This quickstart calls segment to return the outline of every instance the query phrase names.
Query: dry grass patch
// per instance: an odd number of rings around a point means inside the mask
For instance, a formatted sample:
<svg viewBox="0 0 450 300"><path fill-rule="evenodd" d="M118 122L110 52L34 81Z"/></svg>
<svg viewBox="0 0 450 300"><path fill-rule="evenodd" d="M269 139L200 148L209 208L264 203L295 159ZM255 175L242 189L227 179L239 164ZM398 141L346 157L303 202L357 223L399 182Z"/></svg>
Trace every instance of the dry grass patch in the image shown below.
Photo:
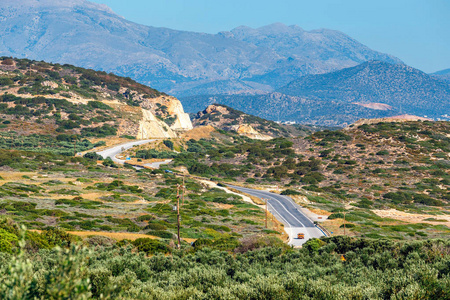
<svg viewBox="0 0 450 300"><path fill-rule="evenodd" d="M200 126L193 129L184 133L183 132L182 138L186 140L194 139L195 140L199 140L202 138L208 139L211 138L211 133L215 132L216 130L215 128L209 125L205 126Z"/></svg>
<svg viewBox="0 0 450 300"><path fill-rule="evenodd" d="M339 219L327 220L321 223L322 226L327 229L330 233L333 232L332 236L340 235L344 235L344 228L340 228L340 226L344 224L344 220L337 218ZM345 232L345 235L350 236L357 236L356 232L352 232L348 227ZM347 221L346 224L347 224L351 223Z"/></svg>
<svg viewBox="0 0 450 300"><path fill-rule="evenodd" d="M217 203L213 203L214 206L222 209L230 209L234 207L234 205L229 204Z"/></svg>
<svg viewBox="0 0 450 300"><path fill-rule="evenodd" d="M381 217L389 218L398 220L410 223L426 223L434 225L445 225L450 228L450 215L439 215L439 216L424 214L415 214L399 211L395 209L390 209L388 210L371 210L376 214ZM436 219L438 220L426 220L432 218Z"/></svg>
<svg viewBox="0 0 450 300"><path fill-rule="evenodd" d="M160 238L155 236L144 234L131 233L115 232L111 232L89 231L68 231L70 234L82 237L88 237L93 235L102 236L103 236L115 239L118 241L126 239L131 240L135 240L139 238L143 238L160 239Z"/></svg>

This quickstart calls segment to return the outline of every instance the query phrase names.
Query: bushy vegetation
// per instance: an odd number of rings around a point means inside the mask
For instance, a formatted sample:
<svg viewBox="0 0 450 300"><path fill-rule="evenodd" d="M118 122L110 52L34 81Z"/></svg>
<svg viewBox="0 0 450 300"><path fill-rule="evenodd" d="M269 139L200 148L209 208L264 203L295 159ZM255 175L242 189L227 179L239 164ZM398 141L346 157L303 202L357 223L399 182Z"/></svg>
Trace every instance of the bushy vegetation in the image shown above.
<svg viewBox="0 0 450 300"><path fill-rule="evenodd" d="M36 134L28 135L19 135L13 131L7 132L0 132L0 149L11 149L32 152L48 153L69 156L74 156L76 153L88 150L94 148L98 144L93 144L88 140L78 135L74 135L60 134L56 136L48 135L40 135Z"/></svg>
<svg viewBox="0 0 450 300"><path fill-rule="evenodd" d="M181 250L174 250L167 256L168 248L153 240L136 240L132 244L120 243L113 246L81 249L77 246L68 246L35 252L21 252L14 254L4 254L0 256L0 295L2 299L40 298L101 299L390 299L446 299L450 297L450 268L450 240L433 240L409 242L394 242L385 240L355 239L339 236L320 240L309 240L300 251L281 247L275 243L256 239L241 242L232 252L220 250L220 244L198 242ZM150 257L145 255L159 253ZM131 249L136 248L139 254Z"/></svg>
<svg viewBox="0 0 450 300"><path fill-rule="evenodd" d="M59 99L47 98L40 96L33 98L22 98L9 94L5 94L0 97L0 115L10 118L7 128L14 126L13 128L24 130L22 118L31 122L35 122L44 128L48 128L49 132L54 126L56 133L68 133L73 135L79 132L84 136L97 136L102 137L116 134L117 129L106 122L114 123L114 111L109 106L97 101L90 101L86 104L75 104L63 99ZM64 113L68 116L65 118L61 117ZM14 105L9 108L8 103ZM16 124L21 126L13 125Z"/></svg>

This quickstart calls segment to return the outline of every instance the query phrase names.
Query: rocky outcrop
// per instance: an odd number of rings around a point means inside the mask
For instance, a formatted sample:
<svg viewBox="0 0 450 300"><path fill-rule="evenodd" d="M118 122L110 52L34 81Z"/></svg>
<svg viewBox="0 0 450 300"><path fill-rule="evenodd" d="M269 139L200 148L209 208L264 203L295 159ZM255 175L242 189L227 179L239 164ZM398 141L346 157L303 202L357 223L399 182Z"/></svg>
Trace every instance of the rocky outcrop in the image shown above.
<svg viewBox="0 0 450 300"><path fill-rule="evenodd" d="M246 136L253 139L262 140L269 140L274 138L268 135L262 134L254 129L251 125L247 124L240 124L242 125L237 125L231 126L231 130L235 131L240 135Z"/></svg>
<svg viewBox="0 0 450 300"><path fill-rule="evenodd" d="M142 99L141 106L146 109L153 112L154 115L159 117L164 120L169 118L174 119L173 123L169 124L171 129L177 131L185 131L193 129L192 123L188 114L184 112L183 107L181 103L177 98L165 95L156 98L148 99Z"/></svg>
<svg viewBox="0 0 450 300"><path fill-rule="evenodd" d="M197 113L197 115L193 117L193 122L196 127L201 126L211 126L218 129L228 131L233 131L243 136L246 136L252 139L267 140L281 136L289 136L290 134L289 127L278 124L272 121L265 120L261 118L249 115L221 104L212 104L202 111ZM294 135L297 136L303 133L298 132Z"/></svg>
<svg viewBox="0 0 450 300"><path fill-rule="evenodd" d="M183 107L181 103L178 99L172 97L170 103L169 101L168 111L170 115L176 116L176 118L175 122L171 125L171 129L176 130L189 130L193 129L193 126L189 116L189 114L185 113Z"/></svg>

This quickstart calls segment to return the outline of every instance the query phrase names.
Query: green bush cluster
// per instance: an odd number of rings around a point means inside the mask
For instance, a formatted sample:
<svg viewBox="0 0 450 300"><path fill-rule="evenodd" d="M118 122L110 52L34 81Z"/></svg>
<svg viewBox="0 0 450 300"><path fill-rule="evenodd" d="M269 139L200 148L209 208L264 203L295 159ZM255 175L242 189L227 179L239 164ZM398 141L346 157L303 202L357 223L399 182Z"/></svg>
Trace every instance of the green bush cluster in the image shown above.
<svg viewBox="0 0 450 300"><path fill-rule="evenodd" d="M172 252L157 241L146 239L138 239L132 245L145 254L156 254L150 258L132 251L129 247L101 248L90 250L75 247L42 251L38 253L0 256L0 299L36 298L41 299L253 299L444 299L450 298L449 240L435 240L404 242L394 242L386 240L354 239L347 237L334 237L321 240L309 240L301 250L291 250L275 245L252 249L252 245L270 243L270 241L249 241L249 246L234 254L209 248L210 241L197 240L196 251L177 250Z"/></svg>

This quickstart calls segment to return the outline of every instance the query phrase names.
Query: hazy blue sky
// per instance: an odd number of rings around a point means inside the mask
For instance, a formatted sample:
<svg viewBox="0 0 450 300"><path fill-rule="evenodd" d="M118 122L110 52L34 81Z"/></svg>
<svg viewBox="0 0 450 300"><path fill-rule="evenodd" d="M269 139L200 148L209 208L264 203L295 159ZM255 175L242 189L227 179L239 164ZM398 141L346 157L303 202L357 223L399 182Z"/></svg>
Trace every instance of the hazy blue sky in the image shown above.
<svg viewBox="0 0 450 300"><path fill-rule="evenodd" d="M183 30L213 33L230 30L240 25L246 25L254 28L277 22L281 22L291 26L295 24L307 30L322 28L340 30L373 49L395 55L408 64L427 72L450 68L450 0L293 0L157 0L94 0L94 2L107 4L117 13L129 20L142 24Z"/></svg>

